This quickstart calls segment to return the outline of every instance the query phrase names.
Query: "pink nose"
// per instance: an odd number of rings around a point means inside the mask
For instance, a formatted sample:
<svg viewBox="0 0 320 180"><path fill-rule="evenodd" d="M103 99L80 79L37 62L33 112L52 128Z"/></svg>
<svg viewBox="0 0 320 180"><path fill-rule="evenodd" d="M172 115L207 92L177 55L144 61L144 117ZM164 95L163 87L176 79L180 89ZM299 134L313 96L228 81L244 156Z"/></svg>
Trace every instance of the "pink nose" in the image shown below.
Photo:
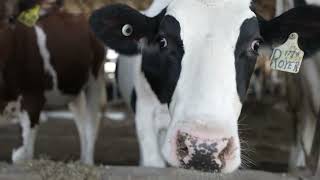
<svg viewBox="0 0 320 180"><path fill-rule="evenodd" d="M213 140L209 139L203 139L195 137L190 134L182 132L179 132L177 138L177 157L180 162L180 166L187 169L193 169L208 172L220 172L226 165L226 160L231 159L235 150L234 149L234 137Z"/></svg>

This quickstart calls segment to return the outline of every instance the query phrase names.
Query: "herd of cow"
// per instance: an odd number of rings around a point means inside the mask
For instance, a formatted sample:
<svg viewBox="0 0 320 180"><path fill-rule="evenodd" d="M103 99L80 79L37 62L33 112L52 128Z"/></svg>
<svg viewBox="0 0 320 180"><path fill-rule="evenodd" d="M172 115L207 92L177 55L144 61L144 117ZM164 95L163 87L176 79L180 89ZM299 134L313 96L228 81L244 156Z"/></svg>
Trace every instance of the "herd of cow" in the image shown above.
<svg viewBox="0 0 320 180"><path fill-rule="evenodd" d="M20 12L18 0L1 0L0 5L0 102L1 113L0 124L16 122L21 123L23 143L19 149L13 151L12 158L14 163L29 160L33 158L35 140L39 124L40 114L45 105L53 105L68 104L74 115L81 142L81 161L88 164L94 164L94 148L100 122L100 113L106 102L102 67L105 56L105 45L120 53L117 76L121 92L135 112L136 125L141 151L141 166L161 167L170 166L206 171L227 173L235 171L241 164L241 150L238 129L238 120L256 62L263 49L270 49L283 43L293 31L299 34L299 46L304 50L306 58L314 56L320 47L320 7L312 5L296 7L269 21L265 20L255 12L255 3L249 0L155 0L147 11L140 12L126 5L116 4L104 7L94 12L88 24L85 16L68 14L61 10L42 12L39 20L34 27L26 27L14 19ZM130 73L122 73L126 69Z"/></svg>

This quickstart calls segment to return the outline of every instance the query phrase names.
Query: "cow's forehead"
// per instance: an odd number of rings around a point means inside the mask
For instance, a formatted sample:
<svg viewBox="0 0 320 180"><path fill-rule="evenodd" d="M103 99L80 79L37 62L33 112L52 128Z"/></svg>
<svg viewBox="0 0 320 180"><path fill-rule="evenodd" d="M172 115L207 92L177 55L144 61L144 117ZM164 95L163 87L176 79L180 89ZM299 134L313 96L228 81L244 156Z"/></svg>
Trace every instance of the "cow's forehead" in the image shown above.
<svg viewBox="0 0 320 180"><path fill-rule="evenodd" d="M209 56L210 53L214 53L216 59L224 59L234 63L235 57L234 59L234 54L238 38L239 38L241 26L245 20L254 17L255 15L250 9L250 0L231 0L227 1L223 4L208 5L200 0L188 0L184 1L178 0L174 0L169 6L167 10L167 15L170 15L177 19L181 28L181 32L180 36L183 42L185 53L182 63L185 67L188 62L194 60L194 55L201 53L203 54L207 54L207 56L203 55L203 61L212 59L212 56ZM227 58L232 56L233 58Z"/></svg>
<svg viewBox="0 0 320 180"><path fill-rule="evenodd" d="M179 0L175 0L167 7L167 14L175 18L180 27L180 37L182 41L184 50L184 54L181 60L182 67L179 79L177 83L176 90L173 96L172 104L176 104L176 100L182 101L181 99L193 97L196 93L192 90L195 85L201 89L206 89L208 93L200 92L201 96L207 98L200 98L201 100L205 99L209 104L213 102L221 102L220 105L226 101L225 97L231 98L230 103L237 99L237 84L236 80L237 74L235 63L237 59L235 55L238 40L240 35L242 30L247 28L242 28L242 26L247 19L250 19L256 15L250 9L250 0L231 0L227 1L223 4L213 4L212 6L199 0L189 0L183 1ZM245 39L246 43L239 43L245 47L243 49L247 50L250 46L253 39L249 38ZM219 89L217 82L225 82L219 85ZM207 77L211 77L209 82ZM234 113L229 112L229 114L238 114ZM230 104L225 103L227 107ZM196 103L197 100L192 100ZM241 108L235 108L239 110Z"/></svg>
<svg viewBox="0 0 320 180"><path fill-rule="evenodd" d="M249 8L252 2L252 0L204 0L183 0L185 1L177 0L171 0L171 4L170 2L167 9L169 13L173 13L181 11L188 14L193 15L189 13L192 12L199 10L201 11L199 12L206 12L208 11L212 13L210 14L214 14L218 11L221 10L225 12L227 14L233 14L249 10L251 8Z"/></svg>
<svg viewBox="0 0 320 180"><path fill-rule="evenodd" d="M238 35L240 27L244 20L252 17L256 15L249 9L251 0L187 0L183 1L179 0L173 0L171 4L167 7L167 14L175 17L180 24L181 28L182 37L188 36L184 38L190 39L190 36L194 35L198 38L200 36L206 36L215 34L217 36L221 36L220 33L230 33L230 31L237 31L236 37Z"/></svg>

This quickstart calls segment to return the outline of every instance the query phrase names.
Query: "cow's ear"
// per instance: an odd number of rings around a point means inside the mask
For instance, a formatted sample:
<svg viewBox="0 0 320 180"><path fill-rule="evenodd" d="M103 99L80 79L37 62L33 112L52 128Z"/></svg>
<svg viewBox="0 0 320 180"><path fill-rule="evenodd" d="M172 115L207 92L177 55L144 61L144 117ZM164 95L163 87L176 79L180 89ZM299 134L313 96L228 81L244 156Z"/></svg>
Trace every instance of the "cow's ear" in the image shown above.
<svg viewBox="0 0 320 180"><path fill-rule="evenodd" d="M148 17L144 15L138 11L126 5L117 4L107 6L95 11L90 18L90 24L94 32L99 39L103 41L106 45L122 54L132 55L140 53L140 40L144 38L148 39L152 39L155 35L159 26L162 13L155 17Z"/></svg>
<svg viewBox="0 0 320 180"><path fill-rule="evenodd" d="M250 10L255 14L259 24L260 28L266 23L266 21L264 17L260 15L257 9L256 2L256 0L252 0L250 6Z"/></svg>
<svg viewBox="0 0 320 180"><path fill-rule="evenodd" d="M280 45L284 43L288 38L290 34L296 32L299 36L298 46L305 52L305 57L310 56L317 52L320 48L320 7L312 6L302 6L300 7L294 8L286 12L280 16L273 19L269 21L259 19L260 33L264 40L264 45L270 47L275 47Z"/></svg>

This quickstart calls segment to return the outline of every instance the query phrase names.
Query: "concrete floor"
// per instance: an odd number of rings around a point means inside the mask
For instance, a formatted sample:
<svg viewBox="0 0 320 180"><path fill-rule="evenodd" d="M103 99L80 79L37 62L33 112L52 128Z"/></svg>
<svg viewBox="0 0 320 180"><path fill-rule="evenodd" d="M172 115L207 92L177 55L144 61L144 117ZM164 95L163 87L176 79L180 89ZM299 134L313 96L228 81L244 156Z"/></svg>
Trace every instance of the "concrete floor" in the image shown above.
<svg viewBox="0 0 320 180"><path fill-rule="evenodd" d="M224 175L219 175L203 173L193 171L189 171L174 169L161 169L147 168L125 167L102 167L98 168L86 167L82 167L70 168L70 166L60 167L55 166L55 167L49 166L53 164L47 163L45 164L51 164L47 167L42 167L40 171L36 165L32 167L21 166L11 167L6 167L0 165L0 179L3 180L76 180L84 179L89 180L145 180L208 180L276 180L298 180L298 178L285 174L276 174L258 171L239 171L232 174Z"/></svg>

